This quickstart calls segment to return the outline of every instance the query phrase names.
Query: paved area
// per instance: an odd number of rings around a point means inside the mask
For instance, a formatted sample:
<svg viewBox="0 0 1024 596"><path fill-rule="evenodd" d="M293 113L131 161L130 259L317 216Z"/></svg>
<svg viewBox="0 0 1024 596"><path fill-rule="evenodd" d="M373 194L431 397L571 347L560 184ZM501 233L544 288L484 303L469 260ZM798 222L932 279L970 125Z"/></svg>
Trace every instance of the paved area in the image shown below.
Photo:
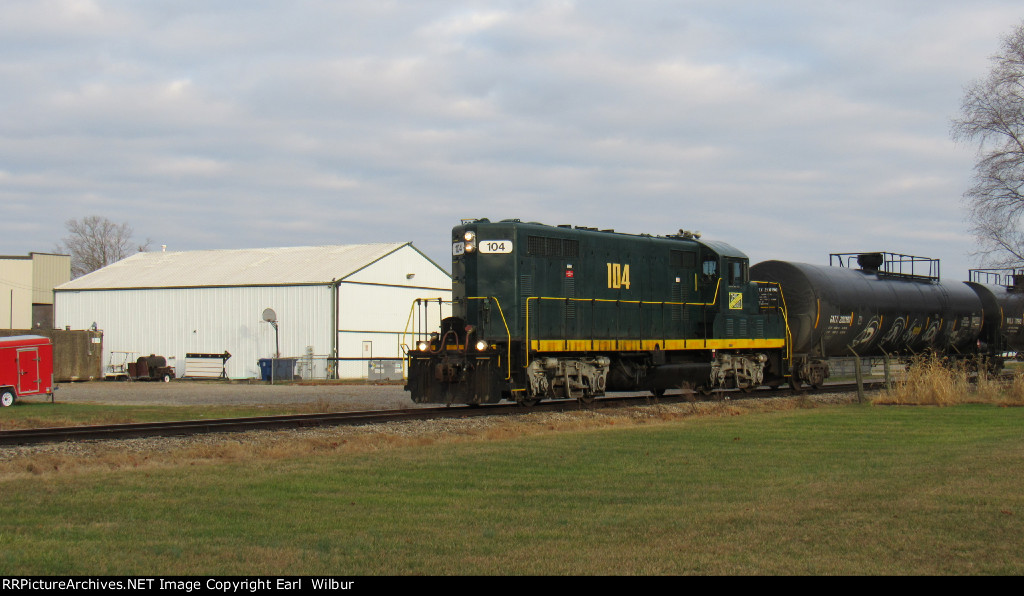
<svg viewBox="0 0 1024 596"><path fill-rule="evenodd" d="M330 385L269 384L264 382L236 383L184 380L175 380L168 383L156 382L120 382L98 381L60 384L55 394L55 401L69 403L92 403L134 405L172 404L181 405L293 404L298 403L322 404L327 402L340 409L395 409L415 406L401 384L385 385L334 384ZM50 401L47 396L24 397L24 401Z"/></svg>

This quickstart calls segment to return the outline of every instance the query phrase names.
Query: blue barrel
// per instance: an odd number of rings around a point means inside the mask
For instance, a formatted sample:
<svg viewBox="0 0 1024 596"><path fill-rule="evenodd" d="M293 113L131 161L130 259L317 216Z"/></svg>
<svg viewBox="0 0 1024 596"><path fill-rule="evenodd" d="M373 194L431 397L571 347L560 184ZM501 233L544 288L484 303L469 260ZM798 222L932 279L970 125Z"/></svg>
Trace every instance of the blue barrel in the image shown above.
<svg viewBox="0 0 1024 596"><path fill-rule="evenodd" d="M293 380L296 358L283 358L277 359L267 358L263 358L258 360L259 367L261 372L261 379L265 381L278 380Z"/></svg>

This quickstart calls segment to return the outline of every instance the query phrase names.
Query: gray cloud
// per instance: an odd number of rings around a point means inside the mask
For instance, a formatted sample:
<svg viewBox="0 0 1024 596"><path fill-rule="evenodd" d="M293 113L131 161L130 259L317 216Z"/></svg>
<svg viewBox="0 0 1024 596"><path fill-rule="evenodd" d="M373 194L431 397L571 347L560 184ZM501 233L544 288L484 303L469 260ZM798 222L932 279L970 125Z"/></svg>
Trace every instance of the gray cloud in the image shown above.
<svg viewBox="0 0 1024 596"><path fill-rule="evenodd" d="M444 266L448 257L447 230L462 217L516 218L662 234L685 227L731 243L758 259L782 258L822 262L830 251L889 250L944 258L945 276L963 277L973 245L965 231L960 196L969 183L973 148L954 146L947 133L965 83L984 74L1001 37L1024 17L1016 3L994 1L921 3L863 2L720 2L420 1L240 3L51 0L9 2L0 26L0 76L5 81L0 126L0 253L49 250L63 234L64 219L96 214L132 224L140 237L178 250L410 240Z"/></svg>

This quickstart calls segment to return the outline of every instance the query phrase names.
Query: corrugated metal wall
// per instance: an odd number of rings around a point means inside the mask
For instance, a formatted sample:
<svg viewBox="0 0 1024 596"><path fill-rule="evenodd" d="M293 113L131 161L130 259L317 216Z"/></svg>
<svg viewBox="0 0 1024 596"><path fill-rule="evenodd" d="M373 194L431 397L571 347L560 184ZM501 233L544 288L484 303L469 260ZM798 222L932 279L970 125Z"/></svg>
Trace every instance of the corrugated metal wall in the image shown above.
<svg viewBox="0 0 1024 596"><path fill-rule="evenodd" d="M168 358L179 376L184 376L186 353L233 354L226 366L228 378L260 378L258 359L273 357L275 348L274 328L261 320L264 308L273 308L278 317L281 357L330 356L337 340L338 356L360 358L370 354L376 358L401 356L400 343L415 298L451 298L451 278L409 244L351 274L338 284L337 297L332 283L305 286L164 288L154 289L56 290L55 315L57 326L88 330L94 324L104 332L104 367L110 364L110 352L134 351L142 355L156 354ZM338 372L344 378L367 377L366 362L342 363Z"/></svg>
<svg viewBox="0 0 1024 596"><path fill-rule="evenodd" d="M225 367L228 378L260 378L258 359L273 357L275 348L274 328L260 318L264 309L270 307L278 314L281 356L301 356L310 345L316 354L329 354L332 348L332 328L333 293L331 286L290 286L284 287L187 288L134 290L56 291L55 315L58 325L79 329L90 329L94 322L104 333L104 367L108 366L111 351L134 351L142 355L157 354L165 357L175 366L178 376L185 375L185 354L190 353L232 353Z"/></svg>
<svg viewBox="0 0 1024 596"><path fill-rule="evenodd" d="M381 358L402 356L401 344L411 342L411 337L403 338L414 300L418 298L438 298L451 299L451 278L409 244L401 249L349 276L339 286L339 307L338 326L339 355L350 357L366 357ZM339 374L346 378L367 377L367 362L342 362L339 367ZM444 316L450 316L450 305L445 305Z"/></svg>

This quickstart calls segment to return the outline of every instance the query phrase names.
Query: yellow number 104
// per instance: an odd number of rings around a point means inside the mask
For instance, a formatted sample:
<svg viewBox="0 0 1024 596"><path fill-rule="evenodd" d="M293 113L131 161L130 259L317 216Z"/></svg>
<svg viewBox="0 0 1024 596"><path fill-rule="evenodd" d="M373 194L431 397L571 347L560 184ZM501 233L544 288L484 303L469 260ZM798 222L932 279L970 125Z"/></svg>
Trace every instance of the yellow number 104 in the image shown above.
<svg viewBox="0 0 1024 596"><path fill-rule="evenodd" d="M608 289L630 288L630 264L607 263L608 285Z"/></svg>

